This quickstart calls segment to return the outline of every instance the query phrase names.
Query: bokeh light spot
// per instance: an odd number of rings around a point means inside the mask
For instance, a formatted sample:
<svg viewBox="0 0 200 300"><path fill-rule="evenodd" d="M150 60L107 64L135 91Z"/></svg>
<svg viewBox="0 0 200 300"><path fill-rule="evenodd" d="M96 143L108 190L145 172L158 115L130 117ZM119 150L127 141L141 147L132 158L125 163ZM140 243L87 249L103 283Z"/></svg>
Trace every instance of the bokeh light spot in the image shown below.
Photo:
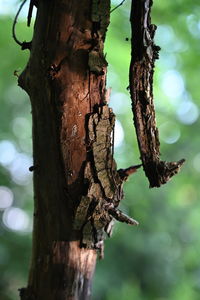
<svg viewBox="0 0 200 300"><path fill-rule="evenodd" d="M30 231L30 219L27 213L23 210L19 208L15 207L11 207L11 208L6 209L3 214L3 222L5 226L11 230L16 231L20 231L25 232Z"/></svg>
<svg viewBox="0 0 200 300"><path fill-rule="evenodd" d="M18 153L20 154L17 154L15 159L9 167L9 172L10 170L13 181L19 184L24 185L28 184L31 177L31 173L29 172L29 168L32 164L32 159L27 155L22 153Z"/></svg>
<svg viewBox="0 0 200 300"><path fill-rule="evenodd" d="M12 191L8 188L4 186L0 186L0 210L3 210L11 206L13 202L13 195Z"/></svg>
<svg viewBox="0 0 200 300"><path fill-rule="evenodd" d="M115 148L120 147L122 145L124 138L124 131L122 126L120 122L121 121L116 120L115 127L115 139L114 141L115 145L114 143Z"/></svg>
<svg viewBox="0 0 200 300"><path fill-rule="evenodd" d="M180 121L185 124L189 124L188 125L192 124L197 121L197 120L199 116L199 110L196 104L195 104L191 101L184 101L180 106L177 111L177 116Z"/></svg>
<svg viewBox="0 0 200 300"><path fill-rule="evenodd" d="M184 90L184 82L182 77L179 72L178 72L175 70L168 70L164 75L162 83L162 88L164 92L168 97L173 98L177 98L181 96L183 94Z"/></svg>
<svg viewBox="0 0 200 300"><path fill-rule="evenodd" d="M176 142L180 138L181 132L180 134L180 130L176 123L167 121L169 122L167 122L163 123L159 128L160 137L164 142L168 144L172 144Z"/></svg>
<svg viewBox="0 0 200 300"><path fill-rule="evenodd" d="M173 40L174 34L172 27L167 25L159 25L156 32L156 43L158 43L161 47L165 48L166 47L170 44L171 44L172 40Z"/></svg>
<svg viewBox="0 0 200 300"><path fill-rule="evenodd" d="M129 99L127 95L123 93L113 93L111 96L110 106L111 106L116 114L125 114L127 111L127 102L128 104L130 100Z"/></svg>
<svg viewBox="0 0 200 300"><path fill-rule="evenodd" d="M192 14L188 16L187 17L187 25L189 30L193 37L197 38L198 40L200 37L200 28L198 18L196 15Z"/></svg>
<svg viewBox="0 0 200 300"><path fill-rule="evenodd" d="M176 36L176 34L171 26L163 24L164 25L159 25L157 30L156 33L155 39L157 44L163 49L168 52L182 52L187 50L189 46L188 45L187 43L183 42L180 38Z"/></svg>
<svg viewBox="0 0 200 300"><path fill-rule="evenodd" d="M7 140L4 140L0 142L0 163L4 166L6 166L10 164L14 159L16 154L16 150L14 144L11 142Z"/></svg>

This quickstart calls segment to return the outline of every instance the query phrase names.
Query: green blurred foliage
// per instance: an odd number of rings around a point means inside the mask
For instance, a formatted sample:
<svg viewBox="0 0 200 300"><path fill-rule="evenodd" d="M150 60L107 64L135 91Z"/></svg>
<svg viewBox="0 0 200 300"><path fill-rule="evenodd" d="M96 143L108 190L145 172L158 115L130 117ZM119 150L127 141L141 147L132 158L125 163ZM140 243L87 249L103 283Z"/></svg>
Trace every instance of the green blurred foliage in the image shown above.
<svg viewBox="0 0 200 300"><path fill-rule="evenodd" d="M0 225L0 271L1 275L0 288L0 299L5 300L19 299L17 290L21 287L26 285L26 279L28 275L31 247L31 224L33 203L32 202L33 197L32 192L32 182L31 177L27 175L28 168L27 163L32 160L31 155L32 151L31 132L31 124L30 103L27 95L17 85L17 78L14 74L22 71L28 58L28 53L22 52L14 42L11 35L11 29L13 18L4 16L0 16L0 53L1 57L0 80L0 101L1 105L0 114L1 125L0 132ZM4 210L2 207L3 203L9 200L9 195L3 193L5 187L11 191L13 198L12 206ZM20 37L24 34L30 38L30 34L26 30L24 24L19 23L17 27ZM18 217L21 218L20 224L15 224L15 221L19 221Z"/></svg>
<svg viewBox="0 0 200 300"><path fill-rule="evenodd" d="M105 241L105 259L98 262L94 281L93 300L198 300L200 291L200 234L200 199L199 176L200 171L199 105L199 83L200 17L200 5L199 0L190 1L179 0L175 1L154 1L152 22L158 25L156 40L161 47L160 59L156 62L154 88L157 122L160 132L162 159L170 161L186 158L186 162L180 174L175 177L166 185L158 189L149 189L147 180L141 168L125 185L125 198L121 206L122 210L132 216L140 222L139 227L130 227L124 224L116 224L112 238ZM1 122L0 137L0 194L2 185L12 191L14 199L12 206L1 210L0 247L0 268L1 274L0 299L5 300L17 299L17 289L26 285L31 249L30 225L32 212L32 189L31 178L26 171L31 160L31 123L30 104L27 96L17 85L17 78L12 74L16 70L23 70L29 55L28 51L22 52L11 38L12 18L0 16L1 65L0 98L1 103L0 118ZM140 162L133 121L130 98L127 89L130 58L130 26L129 21L130 1L126 0L124 4L112 13L110 26L107 36L105 50L109 64L108 86L112 87L111 105L117 116L118 124L115 135L116 146L114 154L120 169ZM10 208L17 208L21 211L11 211L14 215L25 213L25 225L20 227L9 220ZM25 23L19 22L16 27L21 40L30 40L31 30L27 30ZM7 155L11 152L6 161L1 152L8 145ZM119 1L113 1L113 7Z"/></svg>

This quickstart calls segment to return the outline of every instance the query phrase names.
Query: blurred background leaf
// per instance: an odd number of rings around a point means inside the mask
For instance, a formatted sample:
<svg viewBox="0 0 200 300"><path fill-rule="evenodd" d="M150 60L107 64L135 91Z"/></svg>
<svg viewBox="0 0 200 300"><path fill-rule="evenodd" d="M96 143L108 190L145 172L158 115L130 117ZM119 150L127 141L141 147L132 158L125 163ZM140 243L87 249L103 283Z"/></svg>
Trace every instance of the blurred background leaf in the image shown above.
<svg viewBox="0 0 200 300"><path fill-rule="evenodd" d="M154 85L154 92L158 126L160 132L162 159L171 161L186 158L186 162L180 174L175 177L166 185L158 189L149 189L147 180L141 169L125 184L125 198L121 206L123 210L140 222L140 226L135 228L122 224L116 224L113 237L105 242L105 258L97 263L97 268L94 280L93 299L98 300L198 300L200 291L200 194L199 177L200 171L199 100L200 9L199 0L190 1L179 0L175 1L154 1L152 22L157 24L156 43L161 46L160 59L156 62ZM13 300L18 299L17 289L26 285L30 261L33 199L31 174L28 170L32 163L31 120L31 109L28 97L17 85L17 78L14 74L21 73L29 57L29 51L21 51L11 38L12 21L16 12L19 1L2 0L0 4L0 55L1 59L0 78L0 118L1 122L0 135L0 269L1 276L0 289L0 300ZM117 116L115 139L115 157L120 169L140 162L134 127L129 94L127 90L130 55L130 26L129 22L130 0L126 2L111 14L111 22L107 36L105 50L109 64L108 86L113 88L110 104ZM27 5L23 10L17 25L17 34L19 39L29 41L32 34L32 28L26 28ZM112 0L112 6L119 5L120 1Z"/></svg>

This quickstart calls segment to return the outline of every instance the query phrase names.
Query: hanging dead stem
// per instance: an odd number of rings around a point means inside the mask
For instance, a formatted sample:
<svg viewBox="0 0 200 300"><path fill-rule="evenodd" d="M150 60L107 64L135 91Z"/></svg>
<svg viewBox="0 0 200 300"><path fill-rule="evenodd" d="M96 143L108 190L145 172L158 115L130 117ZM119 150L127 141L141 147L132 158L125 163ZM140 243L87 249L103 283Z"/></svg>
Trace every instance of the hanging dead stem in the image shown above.
<svg viewBox="0 0 200 300"><path fill-rule="evenodd" d="M154 37L156 29L156 25L151 24L151 8L153 1L149 0L142 1L138 0L132 1L131 15L130 20L132 28L132 49L130 69L130 91L132 102L132 108L134 116L134 123L143 166L145 173L148 178L151 187L158 187L162 184L164 184L174 175L178 173L185 160L183 158L177 162L166 162L160 160L160 144L158 130L156 124L155 112L153 98L153 77L155 60L159 57L158 53L161 48L154 43Z"/></svg>

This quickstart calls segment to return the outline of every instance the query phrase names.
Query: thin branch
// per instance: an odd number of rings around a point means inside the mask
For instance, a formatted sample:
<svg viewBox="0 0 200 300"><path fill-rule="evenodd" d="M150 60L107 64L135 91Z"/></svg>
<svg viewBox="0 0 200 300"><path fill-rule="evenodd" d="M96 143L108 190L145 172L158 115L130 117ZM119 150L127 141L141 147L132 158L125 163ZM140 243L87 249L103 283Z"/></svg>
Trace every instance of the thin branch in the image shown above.
<svg viewBox="0 0 200 300"><path fill-rule="evenodd" d="M23 42L20 42L17 38L15 33L15 29L18 17L24 5L27 0L24 0L20 6L14 19L12 29L12 35L15 42L22 47L23 46Z"/></svg>
<svg viewBox="0 0 200 300"><path fill-rule="evenodd" d="M124 0L123 1L122 0L120 4L119 4L110 11L110 13L111 13L116 10L116 9L122 5L124 5L122 4L126 1Z"/></svg>
<svg viewBox="0 0 200 300"><path fill-rule="evenodd" d="M112 215L117 221L126 223L130 225L134 225L138 226L139 224L139 222L125 214L120 210L115 208L110 208L108 211L110 215Z"/></svg>
<svg viewBox="0 0 200 300"><path fill-rule="evenodd" d="M18 40L16 36L15 29L17 22L18 17L24 5L27 0L24 0L20 6L14 19L12 29L12 35L15 42L19 45L20 45L22 50L29 49L30 51L31 47L31 42L25 42L27 41L22 42Z"/></svg>
<svg viewBox="0 0 200 300"><path fill-rule="evenodd" d="M141 164L137 165L130 166L129 168L124 169L120 169L117 171L122 181L126 181L130 175L131 175L136 172L137 172L137 168L138 169L143 165Z"/></svg>
<svg viewBox="0 0 200 300"><path fill-rule="evenodd" d="M34 5L34 1L32 0L30 2L28 14L27 21L27 26L30 27L32 15Z"/></svg>

